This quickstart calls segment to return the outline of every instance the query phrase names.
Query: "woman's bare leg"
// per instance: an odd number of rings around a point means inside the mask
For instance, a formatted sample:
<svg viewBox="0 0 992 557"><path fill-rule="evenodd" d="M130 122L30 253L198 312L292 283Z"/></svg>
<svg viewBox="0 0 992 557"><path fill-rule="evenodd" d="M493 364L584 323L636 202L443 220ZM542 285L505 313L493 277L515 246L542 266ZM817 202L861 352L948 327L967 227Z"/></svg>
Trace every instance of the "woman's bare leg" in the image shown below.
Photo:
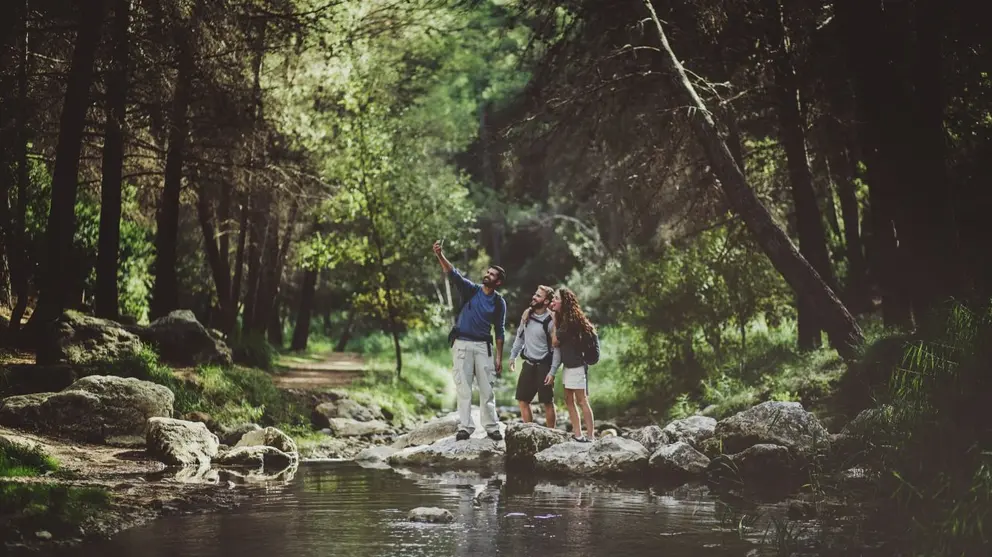
<svg viewBox="0 0 992 557"><path fill-rule="evenodd" d="M566 389L565 392L565 399L570 421L572 425L572 433L573 437L579 437L581 430L581 426L578 413L575 402L576 390Z"/></svg>
<svg viewBox="0 0 992 557"><path fill-rule="evenodd" d="M595 438L595 434L593 414L589 402L588 398L584 390L575 390L574 396L575 398L575 404L577 404L582 413L582 416L585 423L587 433L587 437L591 440Z"/></svg>

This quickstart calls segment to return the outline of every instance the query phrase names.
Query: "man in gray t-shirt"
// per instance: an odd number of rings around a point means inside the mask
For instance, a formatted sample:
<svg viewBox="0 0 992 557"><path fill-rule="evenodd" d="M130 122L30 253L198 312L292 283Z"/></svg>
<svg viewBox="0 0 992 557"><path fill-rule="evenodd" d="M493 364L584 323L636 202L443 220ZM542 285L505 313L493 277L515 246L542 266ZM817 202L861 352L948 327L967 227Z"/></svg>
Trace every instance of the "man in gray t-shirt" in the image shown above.
<svg viewBox="0 0 992 557"><path fill-rule="evenodd" d="M533 297L529 308L525 311L516 333L510 356L510 370L515 371L516 356L521 355L525 361L517 381L516 394L523 422L533 421L530 405L536 395L545 408L546 421L547 427L554 428L556 424L556 411L553 400L554 386L551 370L556 368L560 358L559 350L553 347L551 342L553 325L552 316L548 309L555 291L548 286L539 286Z"/></svg>

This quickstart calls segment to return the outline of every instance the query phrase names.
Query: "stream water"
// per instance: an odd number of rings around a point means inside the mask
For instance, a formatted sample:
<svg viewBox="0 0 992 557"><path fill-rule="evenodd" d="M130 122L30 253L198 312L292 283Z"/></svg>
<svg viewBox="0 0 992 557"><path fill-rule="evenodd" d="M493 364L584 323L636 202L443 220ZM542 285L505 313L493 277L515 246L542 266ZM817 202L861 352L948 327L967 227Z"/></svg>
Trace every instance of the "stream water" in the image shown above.
<svg viewBox="0 0 992 557"><path fill-rule="evenodd" d="M260 488L260 494L236 510L191 516L167 517L122 533L109 540L80 547L62 554L68 557L99 555L106 557L221 557L402 556L406 557L532 555L544 557L618 555L627 557L742 556L770 554L768 544L760 544L761 525L748 536L738 535L733 520L720 519L722 504L703 488L686 486L670 491L615 486L598 482L550 482L471 473L426 473L365 468L345 462L304 464L290 482ZM411 523L406 520L408 510L421 506L444 507L454 514L454 523L439 525Z"/></svg>

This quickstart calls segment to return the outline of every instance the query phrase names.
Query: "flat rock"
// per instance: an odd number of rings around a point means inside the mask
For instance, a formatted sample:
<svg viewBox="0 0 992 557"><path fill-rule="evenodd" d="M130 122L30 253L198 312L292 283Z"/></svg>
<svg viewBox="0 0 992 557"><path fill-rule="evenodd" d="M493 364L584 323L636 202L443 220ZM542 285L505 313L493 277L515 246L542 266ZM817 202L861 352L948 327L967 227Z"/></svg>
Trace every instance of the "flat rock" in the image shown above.
<svg viewBox="0 0 992 557"><path fill-rule="evenodd" d="M665 481L675 482L703 475L710 463L710 459L698 451L690 444L684 441L680 441L673 444L660 446L649 458L649 467L656 478Z"/></svg>
<svg viewBox="0 0 992 557"><path fill-rule="evenodd" d="M715 428L713 437L722 442L723 452L729 454L738 453L754 445L763 444L772 444L786 447L799 454L810 454L829 444L829 433L814 415L804 410L799 402L789 402L767 401L718 422Z"/></svg>
<svg viewBox="0 0 992 557"><path fill-rule="evenodd" d="M447 468L482 468L497 467L504 464L506 451L506 440L495 441L488 438L483 430L476 430L471 438L458 442L454 436L445 437L429 445L413 446L399 450L386 460L390 465ZM505 430L506 425L500 428Z"/></svg>
<svg viewBox="0 0 992 557"><path fill-rule="evenodd" d="M234 448L217 456L214 460L214 464L221 466L253 468L260 468L265 470L280 471L294 464L294 457L274 447L263 445L255 445L253 446L243 446Z"/></svg>
<svg viewBox="0 0 992 557"><path fill-rule="evenodd" d="M353 419L345 418L332 418L328 420L329 424L329 428L333 434L339 437L357 437L388 434L392 428L387 424L381 421L357 421Z"/></svg>
<svg viewBox="0 0 992 557"><path fill-rule="evenodd" d="M540 472L580 476L608 476L632 474L641 474L646 470L650 454L645 447L639 443L630 439L612 436L597 439L591 443L569 442L555 445L538 453L535 457L536 467Z"/></svg>
<svg viewBox="0 0 992 557"><path fill-rule="evenodd" d="M698 449L703 442L713 436L717 424L717 420L711 417L697 415L674 421L665 426L663 430L668 443L675 443L683 440Z"/></svg>
<svg viewBox="0 0 992 557"><path fill-rule="evenodd" d="M266 427L266 428L249 432L243 435L241 439L237 442L234 448L261 445L273 447L290 456L296 463L299 458L299 452L295 441L279 429L272 427Z"/></svg>
<svg viewBox="0 0 992 557"><path fill-rule="evenodd" d="M419 507L409 511L407 521L427 523L449 523L454 521L454 517L451 512L446 509L433 507Z"/></svg>
<svg viewBox="0 0 992 557"><path fill-rule="evenodd" d="M512 423L506 427L506 462L508 466L515 466L530 467L534 465L536 454L557 444L568 442L571 436L567 433L556 429L552 429L533 423Z"/></svg>
<svg viewBox="0 0 992 557"><path fill-rule="evenodd" d="M630 432L626 437L639 443L645 447L649 453L653 453L658 447L670 443L667 434L658 425L649 425Z"/></svg>

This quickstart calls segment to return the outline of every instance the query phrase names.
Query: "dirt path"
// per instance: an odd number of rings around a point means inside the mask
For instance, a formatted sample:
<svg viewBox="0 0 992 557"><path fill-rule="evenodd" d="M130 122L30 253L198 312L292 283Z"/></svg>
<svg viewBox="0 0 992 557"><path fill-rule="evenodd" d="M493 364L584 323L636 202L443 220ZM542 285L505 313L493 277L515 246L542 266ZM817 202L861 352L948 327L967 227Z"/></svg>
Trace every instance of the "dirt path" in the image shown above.
<svg viewBox="0 0 992 557"><path fill-rule="evenodd" d="M277 363L278 372L274 377L274 381L278 387L285 389L308 390L315 390L345 386L362 377L366 372L367 368L364 359L360 354L343 352L332 352L315 358L310 358L291 356L282 356Z"/></svg>

